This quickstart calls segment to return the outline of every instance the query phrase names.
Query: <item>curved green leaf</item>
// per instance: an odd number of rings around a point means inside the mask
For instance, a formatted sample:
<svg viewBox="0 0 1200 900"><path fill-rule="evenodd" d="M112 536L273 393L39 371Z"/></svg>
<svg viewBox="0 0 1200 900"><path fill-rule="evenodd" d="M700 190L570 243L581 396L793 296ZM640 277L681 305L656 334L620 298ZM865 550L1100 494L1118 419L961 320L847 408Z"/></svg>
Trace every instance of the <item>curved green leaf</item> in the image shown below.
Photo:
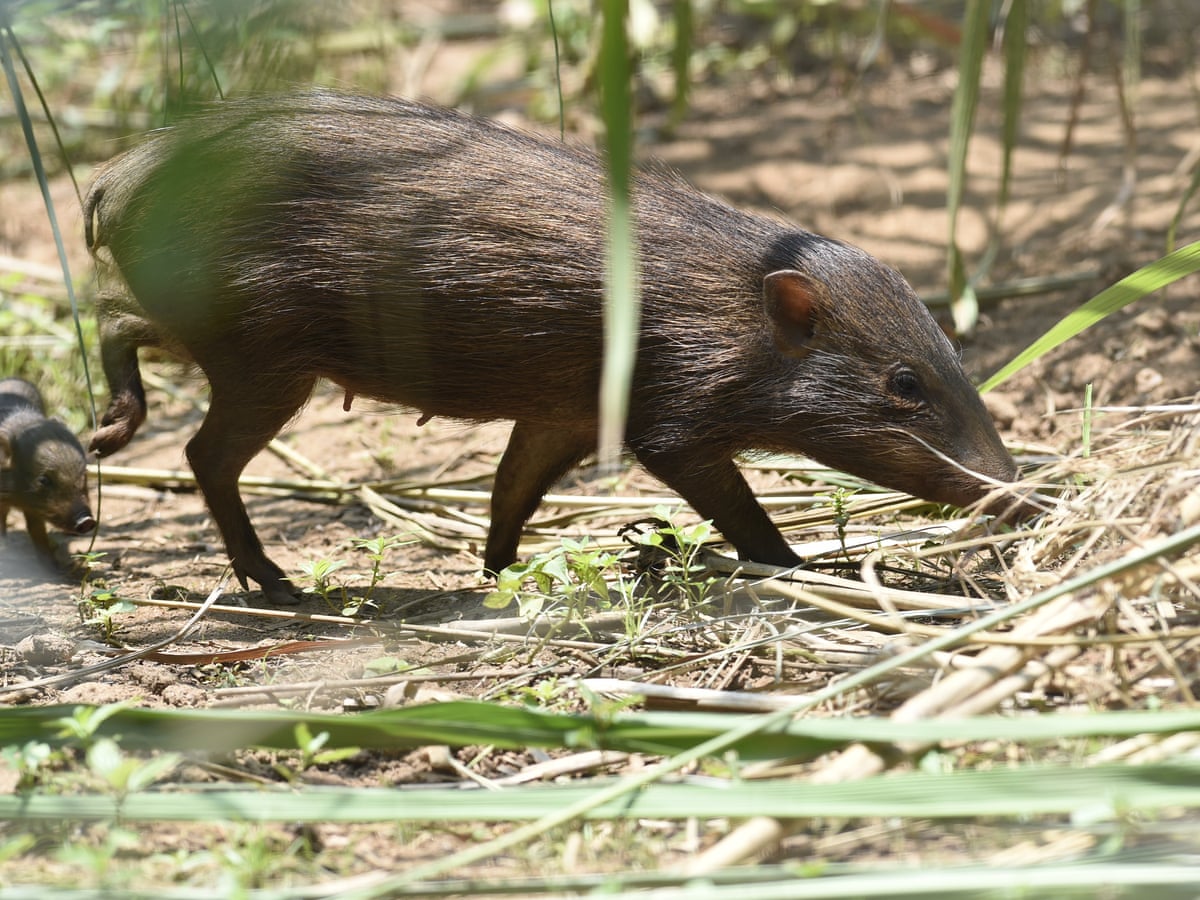
<svg viewBox="0 0 1200 900"><path fill-rule="evenodd" d="M981 385L980 392L991 390L1034 361L1118 310L1188 275L1200 270L1200 241L1188 245L1134 272L1103 291L1065 317Z"/></svg>

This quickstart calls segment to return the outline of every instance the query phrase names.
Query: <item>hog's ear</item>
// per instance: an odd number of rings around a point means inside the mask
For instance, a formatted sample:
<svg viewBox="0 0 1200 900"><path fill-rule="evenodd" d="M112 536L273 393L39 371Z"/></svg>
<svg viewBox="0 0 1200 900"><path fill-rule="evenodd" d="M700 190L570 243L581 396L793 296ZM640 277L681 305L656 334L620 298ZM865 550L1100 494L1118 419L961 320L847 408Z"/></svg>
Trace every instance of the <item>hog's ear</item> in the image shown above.
<svg viewBox="0 0 1200 900"><path fill-rule="evenodd" d="M782 352L789 355L803 355L808 351L810 342L816 331L816 324L825 293L825 287L819 282L798 270L781 270L765 275L763 286L765 309L772 325L776 346Z"/></svg>

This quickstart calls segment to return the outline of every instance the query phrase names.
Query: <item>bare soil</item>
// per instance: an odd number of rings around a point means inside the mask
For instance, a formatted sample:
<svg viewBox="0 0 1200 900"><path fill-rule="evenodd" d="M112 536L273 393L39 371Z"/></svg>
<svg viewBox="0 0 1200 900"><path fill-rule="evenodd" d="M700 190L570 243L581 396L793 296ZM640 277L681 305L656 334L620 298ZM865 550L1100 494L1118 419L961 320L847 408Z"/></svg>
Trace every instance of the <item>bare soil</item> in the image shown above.
<svg viewBox="0 0 1200 900"><path fill-rule="evenodd" d="M757 82L700 88L687 120L669 134L656 113L647 115L642 151L681 171L693 184L743 207L779 212L806 227L858 244L903 271L922 293L934 293L944 286L946 156L953 73L897 73L846 92L801 78L785 87ZM1030 78L1010 204L998 226L990 221L1000 166L997 84L990 82L970 151L971 187L958 229L968 260L980 260L993 227L1001 234L1000 250L985 283L1081 272L1078 283L1062 291L985 305L977 331L962 342L966 368L982 380L1076 306L1121 275L1163 254L1164 236L1200 151L1195 88L1184 78L1151 77L1142 83L1138 104L1136 182L1127 197L1122 191L1125 137L1114 89L1107 78L1091 77L1071 154L1060 157L1072 83L1045 62ZM28 539L15 515L0 546L0 658L7 683L62 672L103 659L100 626L81 623L80 598L103 588L129 599L204 599L221 580L227 562L219 538L197 493L150 485L106 484L93 551L103 554L88 574L48 572L33 562ZM988 400L1009 442L1038 451L1069 451L1077 443L1085 384L1093 384L1096 405L1128 406L1192 397L1200 384L1200 279L1193 277L1111 318L999 388ZM281 439L331 478L346 483L392 478L486 491L508 427L469 428L437 419L419 428L412 413L356 407L344 413L341 395L324 387ZM262 694L245 697L225 689L357 678L374 658L392 655L445 672L472 671L483 652L464 644L408 639L401 645L384 636L347 649L323 649L219 666L145 660L75 685L5 699L39 703L126 700L169 706L272 702ZM288 494L248 497L250 513L271 556L302 583L301 564L322 558L346 562L332 580L361 593L371 565L351 541L399 532L358 501L318 502ZM476 532L468 532L461 550L414 543L388 552L385 578L373 594L379 622L449 623L498 615L483 608ZM149 422L112 465L160 470L186 470L182 446L198 425L204 385L163 362L147 367L178 390L151 389ZM302 639L347 637L344 625L211 613L194 633L165 652L211 654ZM0 253L54 265L53 247L31 184L0 184ZM401 758L365 757L354 767L333 768L324 777L343 783L386 784L441 777L426 757L409 753ZM110 642L137 649L170 635L188 618L186 610L143 605L116 616ZM405 845L353 835L363 859L435 856L461 844L468 836L449 828ZM271 452L253 461L247 474L298 480L295 467ZM313 708L337 709L366 695L326 690L300 695ZM585 470L568 478L558 491L588 495L611 487ZM623 493L661 491L653 479L633 470L619 479ZM485 694L503 679L487 675L449 687L462 694ZM1197 237L1200 210L1194 202L1179 227L1181 245ZM333 615L341 610L311 593L294 612ZM420 92L437 97L440 68L456 65L456 57L434 62ZM225 602L258 605L261 596L231 584ZM556 663L564 673L588 666L542 654L530 662ZM756 487L778 487L779 476L759 471ZM69 187L56 185L61 210L73 208ZM75 554L90 549L87 539L62 539ZM345 842L350 831L322 831L325 842ZM72 249L78 272L86 269L81 239ZM483 517L486 505L447 504ZM185 848L193 838L162 836L169 843ZM37 636L40 654L19 642ZM63 214L77 234L78 215ZM795 541L829 536L794 533ZM496 771L512 763L497 755Z"/></svg>

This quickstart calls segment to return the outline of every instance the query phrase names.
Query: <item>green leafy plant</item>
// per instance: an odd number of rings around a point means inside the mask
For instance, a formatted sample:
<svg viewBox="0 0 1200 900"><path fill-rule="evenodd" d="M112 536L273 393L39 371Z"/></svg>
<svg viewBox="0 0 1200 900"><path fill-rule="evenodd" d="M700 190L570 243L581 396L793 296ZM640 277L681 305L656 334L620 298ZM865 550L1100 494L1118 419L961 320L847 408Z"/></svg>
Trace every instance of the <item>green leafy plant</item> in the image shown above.
<svg viewBox="0 0 1200 900"><path fill-rule="evenodd" d="M851 516L849 503L855 491L839 486L834 488L830 495L828 502L833 510L833 521L843 554L849 559L849 551L846 544L847 536L847 527Z"/></svg>
<svg viewBox="0 0 1200 900"><path fill-rule="evenodd" d="M565 610L568 618L583 616L587 608L594 605L604 608L610 605L610 588L605 576L619 574L619 559L614 553L593 546L586 538L578 541L564 538L559 547L506 568L497 576L497 588L488 594L483 603L490 608L503 610L515 602L522 617L532 619L555 607Z"/></svg>
<svg viewBox="0 0 1200 900"><path fill-rule="evenodd" d="M280 843L268 830L241 825L214 855L224 873L221 886L221 893L226 896L238 897L245 896L249 890L263 887L271 875L278 872L285 862L308 842L302 837L298 838L285 848L281 848Z"/></svg>
<svg viewBox="0 0 1200 900"><path fill-rule="evenodd" d="M118 616L129 615L137 610L136 604L120 597L103 579L93 577L97 564L106 554L92 551L74 555L84 570L77 606L82 624L96 627L105 642L112 642L119 628Z"/></svg>
<svg viewBox="0 0 1200 900"><path fill-rule="evenodd" d="M301 571L312 584L306 591L318 594L328 606L345 616L361 616L365 610L375 607L372 596L377 587L388 576L382 567L387 553L393 549L413 542L409 538L397 536L381 536L370 539L354 539L352 545L355 549L366 551L371 565L366 588L360 593L354 593L347 584L337 582L330 576L349 565L345 560L322 559L310 560L301 564Z"/></svg>
<svg viewBox="0 0 1200 900"><path fill-rule="evenodd" d="M688 525L676 524L676 511L664 506L657 506L652 514L663 523L660 527L637 534L632 538L634 543L660 551L664 554L664 564L655 569L660 585L678 594L687 609L694 608L706 602L715 586L720 583L720 579L708 574L702 559L703 545L713 537L713 522L706 520Z"/></svg>
<svg viewBox="0 0 1200 900"><path fill-rule="evenodd" d="M139 835L125 827L103 826L98 830L103 839L97 844L74 842L65 843L56 854L60 862L81 868L90 874L95 887L117 892L128 874L117 869L116 863L121 852L135 849L139 844Z"/></svg>
<svg viewBox="0 0 1200 900"><path fill-rule="evenodd" d="M83 748L89 772L96 777L114 794L121 799L131 793L143 790L167 775L178 765L182 755L173 752L161 753L145 761L128 754L120 748L120 735L98 733L106 721L129 707L128 703L115 703L97 707L79 706L74 708L71 715L56 718L57 736ZM35 751L35 756L48 761L54 756Z"/></svg>
<svg viewBox="0 0 1200 900"><path fill-rule="evenodd" d="M363 665L364 673L371 676L380 676L394 674L404 671L413 671L413 667L405 660L395 656L382 656L369 661Z"/></svg>
<svg viewBox="0 0 1200 900"><path fill-rule="evenodd" d="M92 742L86 753L86 761L92 774L98 776L117 797L122 799L131 793L141 791L165 777L178 766L182 756L176 753L161 753L144 760L125 753L116 740L108 737L100 737Z"/></svg>
<svg viewBox="0 0 1200 900"><path fill-rule="evenodd" d="M537 680L531 684L521 685L497 698L502 701L516 700L527 706L546 711L567 711L573 708L576 694L574 686L566 681L553 676Z"/></svg>
<svg viewBox="0 0 1200 900"><path fill-rule="evenodd" d="M357 754L361 748L353 746L346 746L323 749L330 739L330 733L324 730L314 734L306 722L298 722L295 727L295 738L299 758L297 767L293 768L285 763L277 761L274 765L275 770L289 782L297 782L300 774L314 766L331 764L348 758Z"/></svg>
<svg viewBox="0 0 1200 900"><path fill-rule="evenodd" d="M116 592L100 583L90 588L79 602L80 617L82 624L96 627L102 639L106 642L112 642L119 629L119 616L129 616L137 610L137 605L128 600L121 598Z"/></svg>
<svg viewBox="0 0 1200 900"><path fill-rule="evenodd" d="M17 774L16 792L20 793L27 792L43 782L45 774L63 759L63 753L42 741L32 740L21 744L0 748L0 759Z"/></svg>
<svg viewBox="0 0 1200 900"><path fill-rule="evenodd" d="M378 585L383 581L387 574L383 570L383 564L387 553L396 548L412 544L413 540L399 536L380 536L372 539L356 539L352 542L355 549L366 551L371 565L368 585L361 597L352 597L342 613L346 615L358 615L362 607L372 604L372 595Z"/></svg>
<svg viewBox="0 0 1200 900"><path fill-rule="evenodd" d="M331 607L338 605L330 596L337 592L344 592L344 588L334 582L331 578L333 573L343 568L347 565L345 560L322 559L306 560L300 564L300 569L303 574L312 584L304 590L319 595L325 603Z"/></svg>
<svg viewBox="0 0 1200 900"><path fill-rule="evenodd" d="M128 707L122 703L114 703L96 707L82 706L75 707L69 715L56 718L53 723L58 737L81 744L85 747L90 746L102 725L109 719Z"/></svg>

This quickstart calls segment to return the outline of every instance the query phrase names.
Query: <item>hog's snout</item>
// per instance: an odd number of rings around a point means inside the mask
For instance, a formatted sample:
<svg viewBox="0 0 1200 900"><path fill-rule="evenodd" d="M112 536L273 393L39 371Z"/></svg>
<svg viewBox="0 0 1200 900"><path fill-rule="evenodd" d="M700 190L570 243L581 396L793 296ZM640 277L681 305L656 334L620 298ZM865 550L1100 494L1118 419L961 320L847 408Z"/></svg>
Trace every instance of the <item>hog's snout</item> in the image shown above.
<svg viewBox="0 0 1200 900"><path fill-rule="evenodd" d="M71 529L72 533L79 534L85 534L89 533L95 529L97 524L96 520L89 511L78 516L73 523Z"/></svg>

